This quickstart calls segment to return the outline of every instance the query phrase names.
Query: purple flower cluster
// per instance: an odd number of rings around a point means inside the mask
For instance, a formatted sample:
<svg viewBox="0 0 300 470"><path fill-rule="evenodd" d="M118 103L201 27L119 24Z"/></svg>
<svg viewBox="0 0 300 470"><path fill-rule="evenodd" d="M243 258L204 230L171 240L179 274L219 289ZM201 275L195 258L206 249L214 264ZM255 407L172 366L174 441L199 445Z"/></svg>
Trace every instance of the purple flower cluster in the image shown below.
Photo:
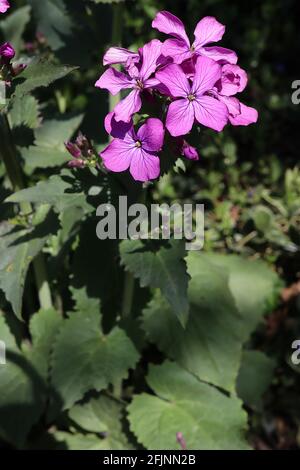
<svg viewBox="0 0 300 470"><path fill-rule="evenodd" d="M108 68L96 83L96 87L108 90L114 96L124 89L130 90L129 94L116 105L113 111L105 119L105 129L114 139L101 154L106 168L115 172L121 172L128 169L136 181L145 181L157 178L160 173L160 162L158 154L164 143L165 127L170 135L175 138L181 154L190 159L198 159L198 152L182 138L190 132L195 122L218 132L222 131L227 123L234 125L247 125L257 121L258 115L256 110L241 103L235 95L243 91L247 84L247 73L237 65L237 56L235 52L222 47L209 45L221 40L226 28L213 17L205 17L198 23L194 32L195 40L191 43L180 19L165 10L157 14L151 26L172 37L163 42L155 39L146 44L136 53L123 48L113 47L106 52L103 61L104 65L122 64L124 71L121 72L112 67ZM135 132L133 125L133 116L142 109L142 97L150 94L154 96L164 97L167 108L165 126L159 118L150 118Z"/></svg>

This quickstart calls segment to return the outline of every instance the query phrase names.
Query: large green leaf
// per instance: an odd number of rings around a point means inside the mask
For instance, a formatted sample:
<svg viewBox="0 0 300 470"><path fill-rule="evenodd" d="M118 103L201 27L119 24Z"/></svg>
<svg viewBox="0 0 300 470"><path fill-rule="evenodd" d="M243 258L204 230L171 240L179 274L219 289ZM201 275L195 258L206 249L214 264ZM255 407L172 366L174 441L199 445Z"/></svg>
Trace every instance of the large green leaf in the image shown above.
<svg viewBox="0 0 300 470"><path fill-rule="evenodd" d="M6 298L11 304L15 314L21 321L22 317L22 300L26 276L30 264L34 258L42 249L47 239L46 235L41 236L36 238L28 239L30 235L30 231L25 229L20 230L12 229L11 225L7 223L2 223L0 227L0 288L5 294Z"/></svg>
<svg viewBox="0 0 300 470"><path fill-rule="evenodd" d="M31 329L33 336L33 344L29 347L24 345L22 352L17 346L14 338L4 320L4 316L0 314L0 337L6 346L6 350L7 364L0 366L0 433L1 437L17 447L22 446L32 426L37 422L45 407L46 403L46 385L47 369L46 364L49 357L51 345L53 341L55 331L57 331L57 322L58 314L51 310L46 312L41 311L32 318L31 325Z"/></svg>
<svg viewBox="0 0 300 470"><path fill-rule="evenodd" d="M0 24L0 28L2 31L6 42L10 42L13 46L18 55L20 49L22 37L26 26L30 19L31 10L30 6L25 6L18 9L9 15L3 20L1 20Z"/></svg>
<svg viewBox="0 0 300 470"><path fill-rule="evenodd" d="M110 384L123 379L128 375L128 370L134 367L139 356L133 344L122 330L116 326L107 336L102 331L100 325L101 318L98 309L91 311L80 311L71 314L62 327L55 343L52 359L51 384L60 398L63 409L68 409L77 401L81 399L89 390L103 390ZM60 404L54 403L53 410L54 414Z"/></svg>
<svg viewBox="0 0 300 470"><path fill-rule="evenodd" d="M53 82L65 76L76 69L75 67L53 63L45 59L40 58L32 61L26 68L13 82L14 91L12 97L12 99L21 97L40 87L47 87Z"/></svg>
<svg viewBox="0 0 300 470"><path fill-rule="evenodd" d="M36 168L44 168L57 166L61 166L70 160L70 156L66 150L63 142L67 142L78 128L83 119L83 115L79 115L79 116L57 120L49 120L44 122L42 126L35 130L35 141L33 146L21 149L21 153L25 161L25 171L30 172Z"/></svg>
<svg viewBox="0 0 300 470"><path fill-rule="evenodd" d="M39 31L44 34L48 43L49 43L53 50L57 50L65 45L65 38L72 33L72 22L68 14L64 0L43 0L42 2L39 0L28 0L32 7L33 13L36 19Z"/></svg>
<svg viewBox="0 0 300 470"><path fill-rule="evenodd" d="M151 366L147 380L150 387L156 395L151 395L147 393L143 393L134 397L132 402L128 407L130 426L140 443L149 450L174 450L181 449L176 439L177 433L182 433L188 450L240 450L249 448L244 435L247 423L246 413L242 409L240 400L235 397L228 397L210 385L200 382L192 375L174 363L167 362L159 366Z"/></svg>
<svg viewBox="0 0 300 470"><path fill-rule="evenodd" d="M32 129L38 127L40 121L38 101L33 96L29 95L25 95L20 98L13 100L11 108L9 110L9 116L11 125L13 129L17 128L23 125Z"/></svg>
<svg viewBox="0 0 300 470"><path fill-rule="evenodd" d="M274 294L278 280L265 264L253 262L234 256L213 255L191 252L188 257L188 271L191 277L189 288L190 314L185 330L180 327L174 318L170 308L161 296L156 296L144 311L143 316L143 328L151 341L155 343L166 354L199 378L230 391L234 391L242 354L242 346L268 306L267 299ZM255 287L254 273L257 272L266 290L262 292L260 284ZM251 284L252 298L248 300L247 283Z"/></svg>
<svg viewBox="0 0 300 470"><path fill-rule="evenodd" d="M275 362L263 353L259 351L244 351L242 359L242 362L237 381L237 392L239 397L249 406L260 411L262 408L262 403L263 395L271 383L274 371Z"/></svg>
<svg viewBox="0 0 300 470"><path fill-rule="evenodd" d="M209 253L201 253L191 252L188 258L189 269L197 273L197 266L199 258L207 259L211 263L217 266L227 274L229 278L229 286L239 311L243 318L243 328L246 340L249 335L255 328L265 314L269 313L275 307L278 300L281 284L279 277L266 263L260 260L252 261L236 255L226 255Z"/></svg>
<svg viewBox="0 0 300 470"><path fill-rule="evenodd" d="M92 206L86 201L86 195L81 187L77 187L75 178L70 170L64 169L60 174L51 176L48 180L39 182L36 186L22 190L12 195L6 199L6 202L13 202L18 203L26 201L33 203L48 204L54 207L58 211L60 212L73 206L83 207L87 212L92 210Z"/></svg>
<svg viewBox="0 0 300 470"><path fill-rule="evenodd" d="M69 417L80 429L90 433L101 434L102 439L98 444L102 450L129 450L131 447L127 439L122 430L122 406L114 400L105 396L101 396L97 398L93 398L86 403L75 405L69 412Z"/></svg>
<svg viewBox="0 0 300 470"><path fill-rule="evenodd" d="M160 246L158 250L153 243L148 241L134 240L124 240L120 246L121 259L127 270L134 274L135 277L139 278L141 287L148 286L154 288L160 288L161 292L171 305L173 311L183 326L186 323L188 315L188 307L187 290L189 277L186 270L186 264L184 260L185 250L183 241L179 240L173 240L165 246Z"/></svg>

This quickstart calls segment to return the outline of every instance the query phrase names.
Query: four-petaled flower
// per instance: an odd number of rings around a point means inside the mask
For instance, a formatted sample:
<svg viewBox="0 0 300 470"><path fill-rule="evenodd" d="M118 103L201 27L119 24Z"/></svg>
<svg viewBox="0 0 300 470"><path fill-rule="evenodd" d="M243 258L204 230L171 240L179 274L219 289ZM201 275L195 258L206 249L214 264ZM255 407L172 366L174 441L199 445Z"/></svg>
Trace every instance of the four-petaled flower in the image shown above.
<svg viewBox="0 0 300 470"><path fill-rule="evenodd" d="M10 8L10 4L9 4L8 0L0 0L0 13L4 13Z"/></svg>
<svg viewBox="0 0 300 470"><path fill-rule="evenodd" d="M162 148L164 137L164 127L161 121L156 118L149 118L136 133L133 127L121 138L115 138L101 154L106 168L114 172L121 172L129 169L131 174L135 180L143 182L157 178L160 173L160 160L157 154Z"/></svg>
<svg viewBox="0 0 300 470"><path fill-rule="evenodd" d="M218 63L206 57L199 57L196 62L194 78L192 84L188 79L180 66L176 64L171 64L156 74L156 78L166 86L174 98L178 98L170 104L166 120L166 126L172 136L179 136L184 135L190 132L195 120L202 125L209 127L217 131L222 131L228 120L228 111L226 105L215 98L206 94L210 90L213 88L217 81L221 79L222 69Z"/></svg>
<svg viewBox="0 0 300 470"><path fill-rule="evenodd" d="M235 64L237 61L237 56L235 52L229 49L217 46L211 46L207 47L208 44L217 42L221 40L225 31L225 26L220 23L213 17L204 17L197 25L194 32L195 37L195 41L191 44L181 20L169 12L165 11L160 11L152 22L152 26L162 32L171 35L175 39L167 39L162 46L162 55L172 57L175 63L180 64L184 61L198 55L206 56L217 61L223 61Z"/></svg>
<svg viewBox="0 0 300 470"><path fill-rule="evenodd" d="M96 83L96 87L108 89L111 94L115 95L123 89L132 89L128 96L119 102L114 109L114 116L116 121L129 122L133 114L137 112L141 109L142 104L140 96L143 90L151 88L158 85L160 83L154 78L149 77L156 71L158 58L161 54L161 42L155 39L146 44L142 49L142 60L139 67L135 66L134 70L136 73L134 76L120 72L112 68L107 69Z"/></svg>

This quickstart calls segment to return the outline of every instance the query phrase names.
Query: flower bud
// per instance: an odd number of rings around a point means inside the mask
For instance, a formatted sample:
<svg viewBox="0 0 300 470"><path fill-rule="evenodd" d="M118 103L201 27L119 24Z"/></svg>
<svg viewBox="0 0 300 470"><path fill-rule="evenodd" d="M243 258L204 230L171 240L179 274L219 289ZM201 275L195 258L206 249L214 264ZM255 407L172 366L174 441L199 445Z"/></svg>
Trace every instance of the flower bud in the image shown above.
<svg viewBox="0 0 300 470"><path fill-rule="evenodd" d="M15 55L15 51L11 44L7 42L0 46L0 56L3 63L7 64L13 59Z"/></svg>
<svg viewBox="0 0 300 470"><path fill-rule="evenodd" d="M74 158L79 159L77 158L81 157L81 152L77 145L71 142L65 142L65 146L67 150Z"/></svg>

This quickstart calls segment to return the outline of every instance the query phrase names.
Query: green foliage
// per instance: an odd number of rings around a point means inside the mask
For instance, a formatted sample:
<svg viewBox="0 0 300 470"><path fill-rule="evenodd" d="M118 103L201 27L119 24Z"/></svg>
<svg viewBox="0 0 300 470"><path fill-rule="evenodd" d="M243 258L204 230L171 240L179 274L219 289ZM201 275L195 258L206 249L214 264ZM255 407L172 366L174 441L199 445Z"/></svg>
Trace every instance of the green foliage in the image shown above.
<svg viewBox="0 0 300 470"><path fill-rule="evenodd" d="M178 366L170 362L165 362L162 366L151 366L147 380L150 387L156 394L156 396L145 393L135 396L128 408L131 429L143 445L151 450L169 450L180 449L180 445L176 441L176 435L180 432L184 437L188 450L201 449L212 450L216 449L220 450L225 449L244 450L249 448L244 437L244 433L246 426L246 415L241 407L241 403L236 397L228 397L216 389L204 383L200 382L192 375ZM151 408L151 414L147 413Z"/></svg>
<svg viewBox="0 0 300 470"><path fill-rule="evenodd" d="M129 271L139 278L141 287L149 286L153 288L160 288L162 293L171 305L172 309L183 326L186 323L188 314L188 302L187 298L188 276L184 259L185 253L183 241L174 241L166 246L158 246L157 250L155 245L138 241L129 240L123 242L120 246L122 262Z"/></svg>
<svg viewBox="0 0 300 470"><path fill-rule="evenodd" d="M59 402L54 404L54 411L57 407L68 409L77 401L81 399L91 388L98 391L105 390L108 386L127 377L129 369L134 367L139 357L135 348L125 333L120 328L116 327L106 336L101 332L99 307L88 312L82 311L72 313L65 322L56 340L52 359L51 382L59 396Z"/></svg>

